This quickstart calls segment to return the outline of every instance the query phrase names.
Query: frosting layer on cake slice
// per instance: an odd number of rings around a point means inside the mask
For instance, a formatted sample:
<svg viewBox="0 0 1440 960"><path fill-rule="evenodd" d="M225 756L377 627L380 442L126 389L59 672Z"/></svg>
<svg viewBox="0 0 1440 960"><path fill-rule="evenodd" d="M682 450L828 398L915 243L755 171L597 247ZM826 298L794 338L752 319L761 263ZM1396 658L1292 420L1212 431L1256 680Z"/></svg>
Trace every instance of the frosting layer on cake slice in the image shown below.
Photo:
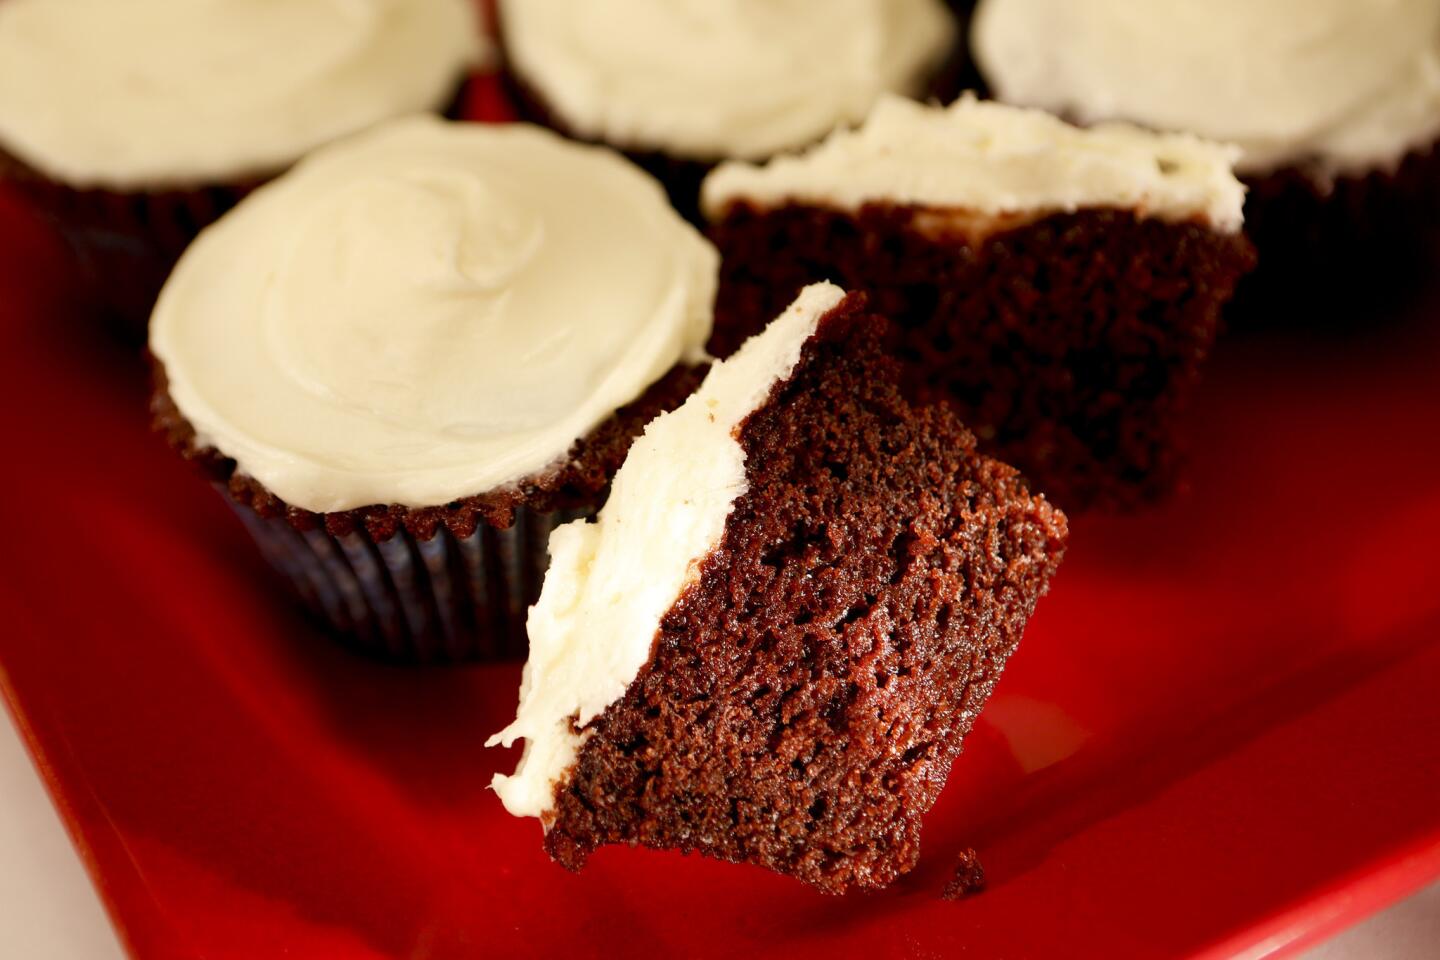
<svg viewBox="0 0 1440 960"><path fill-rule="evenodd" d="M860 129L835 131L825 142L803 153L779 157L762 166L731 161L706 178L701 204L708 217L718 220L732 204L743 202L762 207L804 203L848 210L875 203L938 208L999 218L1112 207L1171 221L1200 220L1223 232L1239 231L1245 190L1232 172L1239 150L1186 135L1158 135L1127 124L1111 123L1087 129L1077 128L1041 111L1011 107L966 96L946 109L890 96L881 100Z"/></svg>
<svg viewBox="0 0 1440 960"><path fill-rule="evenodd" d="M495 790L513 815L544 816L553 806L556 786L573 762L584 735L578 732L621 696L649 657L661 619L696 575L699 563L719 542L734 501L746 490L745 455L735 434L740 422L766 401L775 384L789 376L820 318L845 296L837 286L810 286L764 333L751 339L730 359L714 367L698 391L679 408L654 420L636 442L614 479L610 498L593 522L575 521L553 532L550 543L551 560L542 593L528 620L530 647L516 721L488 742L510 746L518 737L526 740L525 754L514 776L496 776Z"/></svg>

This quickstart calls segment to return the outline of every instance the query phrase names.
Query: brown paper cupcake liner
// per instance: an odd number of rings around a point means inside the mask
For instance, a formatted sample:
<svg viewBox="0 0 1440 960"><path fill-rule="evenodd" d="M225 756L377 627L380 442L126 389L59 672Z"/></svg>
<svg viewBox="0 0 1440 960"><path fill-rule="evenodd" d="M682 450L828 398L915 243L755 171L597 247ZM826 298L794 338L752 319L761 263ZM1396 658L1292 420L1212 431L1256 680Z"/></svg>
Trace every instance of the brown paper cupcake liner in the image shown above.
<svg viewBox="0 0 1440 960"><path fill-rule="evenodd" d="M697 388L705 373L704 366L677 366L574 444L563 462L512 484L427 508L380 503L332 513L317 513L289 505L200 438L172 401L163 364L153 361L152 425L181 457L195 465L238 514L263 553L319 621L346 645L397 661L442 662L519 657L526 651L525 619L529 605L537 599L545 570L550 532L563 523L593 514L605 500L611 478L624 460L633 439L658 415L677 406Z"/></svg>
<svg viewBox="0 0 1440 960"><path fill-rule="evenodd" d="M264 517L248 506L234 501L223 484L217 484L267 559L287 581L304 606L336 636L365 653L392 660L433 663L522 658L527 650L525 620L529 606L538 598L547 563L549 535L558 525L594 512L575 509L544 512L525 507L516 508L513 524L504 530L480 523L470 535L461 537L442 524L425 540L400 527L385 539L377 540L361 525L338 537L322 527L299 530L283 516Z"/></svg>

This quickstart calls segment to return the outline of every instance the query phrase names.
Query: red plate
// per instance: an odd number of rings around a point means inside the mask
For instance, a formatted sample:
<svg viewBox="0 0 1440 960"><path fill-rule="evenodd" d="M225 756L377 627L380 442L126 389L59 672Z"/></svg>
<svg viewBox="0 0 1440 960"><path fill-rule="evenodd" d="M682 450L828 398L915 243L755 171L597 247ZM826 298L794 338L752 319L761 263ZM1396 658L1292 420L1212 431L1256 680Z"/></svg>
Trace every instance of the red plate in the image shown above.
<svg viewBox="0 0 1440 960"><path fill-rule="evenodd" d="M515 706L518 665L428 671L387 668L336 650L296 614L222 502L146 428L146 377L136 356L109 344L66 302L55 242L0 197L0 425L10 456L0 506L8 542L0 654L5 693L128 946L140 957L429 957L626 954L713 956L1267 956L1314 940L1440 875L1440 404L1440 326L1433 306L1348 338L1301 332L1228 341L1211 367L1195 426L1193 490L1166 508L1130 519L1080 518L1071 553L928 822L920 868L887 893L834 899L756 869L639 850L605 849L576 877L545 860L536 822L510 819L485 784L516 755L480 747ZM979 848L991 889L960 904L937 899L961 848Z"/></svg>

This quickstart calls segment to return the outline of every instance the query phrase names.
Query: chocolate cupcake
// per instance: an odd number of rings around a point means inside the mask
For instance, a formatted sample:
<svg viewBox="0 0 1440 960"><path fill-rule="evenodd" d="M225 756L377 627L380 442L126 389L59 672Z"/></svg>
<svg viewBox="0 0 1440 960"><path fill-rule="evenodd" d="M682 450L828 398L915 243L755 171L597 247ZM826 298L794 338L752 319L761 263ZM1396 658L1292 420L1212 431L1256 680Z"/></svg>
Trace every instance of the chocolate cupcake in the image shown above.
<svg viewBox="0 0 1440 960"><path fill-rule="evenodd" d="M945 109L887 97L858 131L838 131L818 147L760 165L729 162L707 177L701 198L723 260L711 352L725 357L807 284L829 279L868 295L876 310L892 320L891 349L907 363L906 386L915 399L955 406L986 452L1022 469L1039 488L1068 511L1094 506L1129 508L1166 495L1176 483L1184 449L1176 428L1216 336L1222 307L1254 256L1241 230L1244 189L1231 170L1235 151L1185 135L1159 135L1121 123L1080 130L1042 112L965 98Z"/></svg>
<svg viewBox="0 0 1440 960"><path fill-rule="evenodd" d="M59 227L75 254L86 288L126 333L139 338L165 276L190 239L252 188L328 141L396 116L449 107L483 50L480 29L471 0L359 0L342 4L319 0L258 4L236 0L179 4L165 0L5 0L0 3L0 180L14 185Z"/></svg>
<svg viewBox="0 0 1440 960"><path fill-rule="evenodd" d="M983 0L975 13L971 51L992 94L1006 102L1041 107L1085 123L1118 118L1162 130L1187 131L1241 147L1237 168L1250 187L1246 222L1260 254L1260 268L1237 296L1237 311L1248 321L1314 321L1343 316L1361 301L1370 317L1378 300L1406 290L1432 262L1430 246L1440 225L1440 161L1434 148L1440 133L1440 5L1431 0L1318 0L1125 3L1115 0L1080 5L1061 0Z"/></svg>
<svg viewBox="0 0 1440 960"><path fill-rule="evenodd" d="M267 556L322 619L355 644L392 657L433 660L523 653L523 613L538 591L548 533L556 523L593 510L643 423L690 394L709 332L717 262L713 248L672 211L654 180L608 149L579 145L529 125L474 125L414 116L318 151L247 198L190 245L160 296L151 327L157 424L185 456L199 461L228 495Z"/></svg>
<svg viewBox="0 0 1440 960"><path fill-rule="evenodd" d="M819 140L837 126L860 121L880 94L890 92L916 96L934 94L959 46L953 16L941 0L633 0L595 4L564 0L499 0L500 30L508 75L523 113L577 138L609 144L625 151L665 181L679 210L692 215L700 179L715 162L732 158L756 160Z"/></svg>
<svg viewBox="0 0 1440 960"><path fill-rule="evenodd" d="M1066 517L1026 487L1012 468L977 454L974 440L948 407L909 405L896 387L897 365L880 349L884 321L864 310L864 299L827 284L807 288L784 314L713 371L693 398L649 426L616 476L614 493L594 523L571 523L553 535L555 560L529 622L532 645L515 722L489 742L528 741L517 771L495 779L495 791L511 814L541 818L546 851L564 866L577 871L598 846L615 842L669 848L768 867L832 893L886 886L917 862L921 822L1061 560L1067 536Z"/></svg>

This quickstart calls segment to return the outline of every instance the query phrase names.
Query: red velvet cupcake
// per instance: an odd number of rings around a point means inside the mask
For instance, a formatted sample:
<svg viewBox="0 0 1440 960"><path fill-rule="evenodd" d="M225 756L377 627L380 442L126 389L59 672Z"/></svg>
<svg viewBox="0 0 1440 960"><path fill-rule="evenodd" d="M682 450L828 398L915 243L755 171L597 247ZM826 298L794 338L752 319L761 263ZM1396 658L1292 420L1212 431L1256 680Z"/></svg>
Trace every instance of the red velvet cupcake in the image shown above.
<svg viewBox="0 0 1440 960"><path fill-rule="evenodd" d="M157 425L226 492L267 556L324 623L351 643L397 659L452 660L522 653L524 611L538 591L550 528L596 507L635 434L656 413L680 403L696 382L710 325L717 259L712 247L670 209L655 181L607 149L577 145L531 125L477 125L412 116L317 151L243 201L188 248L161 294L150 329Z"/></svg>

